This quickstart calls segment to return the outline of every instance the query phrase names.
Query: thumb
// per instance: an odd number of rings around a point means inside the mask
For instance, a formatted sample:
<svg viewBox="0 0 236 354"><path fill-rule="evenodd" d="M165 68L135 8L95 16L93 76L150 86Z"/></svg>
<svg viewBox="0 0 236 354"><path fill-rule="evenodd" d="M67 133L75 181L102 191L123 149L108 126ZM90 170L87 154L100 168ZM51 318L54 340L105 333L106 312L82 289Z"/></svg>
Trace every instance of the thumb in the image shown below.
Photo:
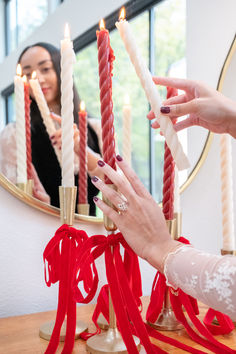
<svg viewBox="0 0 236 354"><path fill-rule="evenodd" d="M53 120L60 124L61 124L61 117L53 112L50 112L50 115Z"/></svg>
<svg viewBox="0 0 236 354"><path fill-rule="evenodd" d="M166 114L170 116L177 116L177 117L185 115L192 113L196 113L198 108L197 101L196 99L193 100L186 103L169 105L170 106L162 106L160 109L160 110L162 114Z"/></svg>

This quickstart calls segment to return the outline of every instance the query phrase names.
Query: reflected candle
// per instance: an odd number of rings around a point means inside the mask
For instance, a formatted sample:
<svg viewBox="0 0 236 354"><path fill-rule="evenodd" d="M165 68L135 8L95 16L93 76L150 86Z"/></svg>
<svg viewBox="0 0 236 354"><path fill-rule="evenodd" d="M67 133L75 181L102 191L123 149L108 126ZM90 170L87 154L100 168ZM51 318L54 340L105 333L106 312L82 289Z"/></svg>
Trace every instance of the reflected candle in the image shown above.
<svg viewBox="0 0 236 354"><path fill-rule="evenodd" d="M125 96L123 110L123 157L130 166L131 166L131 108L129 96L127 93Z"/></svg>
<svg viewBox="0 0 236 354"><path fill-rule="evenodd" d="M80 134L79 147L79 187L78 196L79 204L87 204L87 113L85 109L85 105L84 101L81 101L79 115L79 130Z"/></svg>
<svg viewBox="0 0 236 354"><path fill-rule="evenodd" d="M24 88L24 92L25 112L25 120L26 140L26 154L27 174L27 178L28 180L32 179L32 161L31 142L31 130L30 111L30 105L29 88L29 84L25 75L23 76Z"/></svg>
<svg viewBox="0 0 236 354"><path fill-rule="evenodd" d="M27 183L26 157L26 142L25 121L25 117L24 94L24 84L21 76L22 72L20 64L17 64L17 74L14 78L15 105L16 111L16 144L17 166L17 183Z"/></svg>

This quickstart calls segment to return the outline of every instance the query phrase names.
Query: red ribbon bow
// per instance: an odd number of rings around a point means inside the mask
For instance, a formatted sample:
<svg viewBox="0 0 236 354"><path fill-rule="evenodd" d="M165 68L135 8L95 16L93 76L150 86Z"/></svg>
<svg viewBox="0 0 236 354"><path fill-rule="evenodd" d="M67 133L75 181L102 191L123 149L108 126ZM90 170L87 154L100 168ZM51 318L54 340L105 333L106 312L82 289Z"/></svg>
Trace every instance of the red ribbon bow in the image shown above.
<svg viewBox="0 0 236 354"><path fill-rule="evenodd" d="M209 308L205 316L203 321L205 325L208 329L213 335L222 335L230 333L234 328L234 324L230 317L222 313L211 308ZM219 324L215 324L211 322L216 318Z"/></svg>
<svg viewBox="0 0 236 354"><path fill-rule="evenodd" d="M59 282L58 306L55 324L48 346L45 353L47 354L51 354L56 352L59 342L61 328L66 315L67 313L67 325L65 342L62 353L67 354L72 352L74 344L76 325L76 303L73 297L72 286L72 281L74 274L74 270L76 259L76 255L83 242L89 238L84 231L76 229L65 224L64 223L56 232L53 238L49 242L46 247L43 254L45 278L45 282L49 287L54 283ZM90 290L92 275L90 267L85 270L81 277L84 282L84 286L87 291Z"/></svg>
<svg viewBox="0 0 236 354"><path fill-rule="evenodd" d="M75 298L77 302L86 303L90 301L95 295L98 284L98 276L96 268L94 268L94 274L91 287L88 294L84 297L78 286L81 280L81 275L89 265L93 264L96 259L103 253L105 253L106 274L113 304L119 328L128 352L133 354L138 353L138 351L133 338L133 334L139 337L147 353L164 353L166 352L151 343L149 335L157 339L175 346L191 353L204 353L201 351L190 347L149 328L143 321L135 298L130 286L130 283L126 273L124 263L120 254L120 243L130 255L133 252L124 239L121 233L106 236L100 235L95 235L89 238L81 247L78 251L76 266L76 272L77 276L73 288Z"/></svg>

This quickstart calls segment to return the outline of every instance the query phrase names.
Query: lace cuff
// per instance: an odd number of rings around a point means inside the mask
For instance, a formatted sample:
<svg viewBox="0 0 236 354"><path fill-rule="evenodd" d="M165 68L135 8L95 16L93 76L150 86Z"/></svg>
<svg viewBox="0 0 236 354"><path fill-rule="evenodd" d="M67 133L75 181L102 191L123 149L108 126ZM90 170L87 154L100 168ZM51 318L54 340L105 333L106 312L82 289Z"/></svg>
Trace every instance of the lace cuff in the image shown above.
<svg viewBox="0 0 236 354"><path fill-rule="evenodd" d="M194 246L187 244L189 245L183 244L182 245L178 247L174 250L168 253L164 261L163 273L166 279L166 285L171 287L175 290L179 289L177 288L179 287L175 285L170 283L168 279L168 268L173 258L176 254L185 250L187 249L185 248L191 248Z"/></svg>

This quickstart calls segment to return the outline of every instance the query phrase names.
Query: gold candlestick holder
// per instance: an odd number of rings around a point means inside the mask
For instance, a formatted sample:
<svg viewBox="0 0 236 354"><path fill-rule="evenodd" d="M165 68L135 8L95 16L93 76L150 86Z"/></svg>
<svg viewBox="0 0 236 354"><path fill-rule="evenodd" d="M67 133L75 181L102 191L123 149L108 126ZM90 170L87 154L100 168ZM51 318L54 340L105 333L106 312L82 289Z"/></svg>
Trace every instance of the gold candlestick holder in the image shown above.
<svg viewBox="0 0 236 354"><path fill-rule="evenodd" d="M27 183L16 183L16 186L21 190L26 193L27 193Z"/></svg>
<svg viewBox="0 0 236 354"><path fill-rule="evenodd" d="M167 287L164 298L164 301L162 310L159 316L156 321L156 322L153 323L148 321L147 322L150 326L156 329L166 331L173 331L182 329L184 327L176 318L170 302L169 293L170 289ZM177 239L179 234L179 229L175 219L171 219L173 220L166 220L167 225L170 233L173 239Z"/></svg>
<svg viewBox="0 0 236 354"><path fill-rule="evenodd" d="M121 354L122 353L128 353L126 346L120 333L117 328L116 319L115 313L111 297L109 290L109 321L108 330L104 333L99 334L89 338L87 341L86 346L87 352L92 354L113 353ZM107 231L108 235L113 233L117 228L111 219L104 215L104 225ZM139 337L133 336L137 348L139 352L141 348ZM103 201L111 207L115 208L109 200L103 196ZM108 185L112 188L115 189L115 185Z"/></svg>
<svg viewBox="0 0 236 354"><path fill-rule="evenodd" d="M27 181L26 188L26 193L27 193L32 196L33 194L34 181L32 179L28 179Z"/></svg>
<svg viewBox="0 0 236 354"><path fill-rule="evenodd" d="M73 225L74 219L75 208L77 187L66 187L60 186L59 189L60 207L60 211L61 223L71 226ZM56 321L45 322L40 328L39 331L39 336L44 339L49 341L51 337L54 327ZM88 329L88 326L84 322L80 321L76 321L76 328L75 339L79 338L80 334ZM65 340L66 332L66 328L67 324L65 319L61 328L60 339L61 343Z"/></svg>
<svg viewBox="0 0 236 354"><path fill-rule="evenodd" d="M78 214L87 215L87 216L89 215L90 205L86 203L86 204L79 203L78 205L77 203L77 206Z"/></svg>

